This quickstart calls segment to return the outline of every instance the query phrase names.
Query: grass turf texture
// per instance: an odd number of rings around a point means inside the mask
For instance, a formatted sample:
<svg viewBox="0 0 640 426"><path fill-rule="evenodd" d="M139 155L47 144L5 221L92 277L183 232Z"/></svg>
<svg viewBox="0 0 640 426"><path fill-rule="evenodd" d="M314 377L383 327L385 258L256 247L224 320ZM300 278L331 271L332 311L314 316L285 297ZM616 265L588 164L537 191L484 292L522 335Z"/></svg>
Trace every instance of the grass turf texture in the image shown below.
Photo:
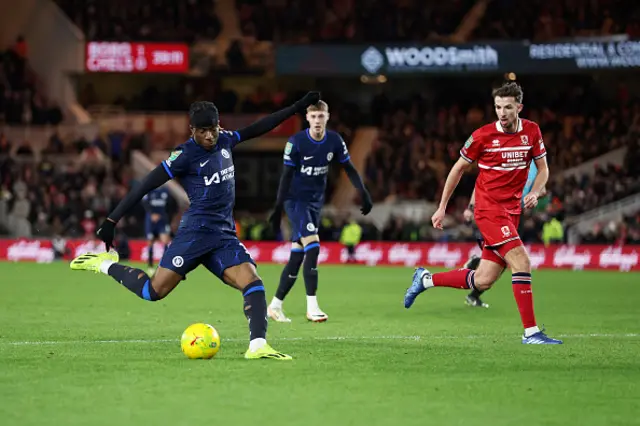
<svg viewBox="0 0 640 426"><path fill-rule="evenodd" d="M331 318L324 325L306 322L304 288L301 278L285 303L285 311L294 321L290 324L269 323L269 340L275 348L294 356L294 362L244 361L248 332L240 293L221 284L202 267L193 273L164 301L151 303L140 300L106 276L68 270L67 264L0 264L0 424L5 425L118 425L165 424L176 425L213 424L342 425L640 425L640 376L639 273L546 271L534 272L534 295L539 322L547 325L551 337L564 336L565 346L528 346L520 344L521 325L507 275L484 298L492 307L487 310L463 306L465 292L448 289L431 290L420 296L411 311L402 307L403 294L413 274L411 269L321 266L319 301ZM179 336L189 324L202 321L214 325L223 338L221 351L212 361L187 360L179 350ZM281 267L263 265L259 270L267 287L269 301L275 292Z"/></svg>

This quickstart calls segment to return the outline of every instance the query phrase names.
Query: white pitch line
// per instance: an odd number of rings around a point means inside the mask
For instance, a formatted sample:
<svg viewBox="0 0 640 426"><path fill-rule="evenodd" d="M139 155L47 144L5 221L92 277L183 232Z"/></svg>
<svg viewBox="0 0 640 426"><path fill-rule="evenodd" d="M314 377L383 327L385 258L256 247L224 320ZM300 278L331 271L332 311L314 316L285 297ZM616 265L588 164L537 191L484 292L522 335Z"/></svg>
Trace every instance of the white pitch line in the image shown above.
<svg viewBox="0 0 640 426"><path fill-rule="evenodd" d="M509 337L505 335L469 335L465 336L447 335L422 336L416 335L411 336L393 335L385 336L336 336L314 337L284 337L271 339L277 341L345 341L349 340L353 341L366 340L412 340L416 341L425 340L460 340ZM156 343L179 343L178 339L124 339L122 340L80 340L58 341L14 341L4 342L0 341L0 346L57 345L82 344L118 344L141 343L145 344ZM557 337L564 338L586 338L595 337L619 339L622 338L636 338L640 337L640 333L609 334L605 333L592 333L590 334L562 334ZM223 341L232 342L246 341L246 339L234 338L223 339Z"/></svg>

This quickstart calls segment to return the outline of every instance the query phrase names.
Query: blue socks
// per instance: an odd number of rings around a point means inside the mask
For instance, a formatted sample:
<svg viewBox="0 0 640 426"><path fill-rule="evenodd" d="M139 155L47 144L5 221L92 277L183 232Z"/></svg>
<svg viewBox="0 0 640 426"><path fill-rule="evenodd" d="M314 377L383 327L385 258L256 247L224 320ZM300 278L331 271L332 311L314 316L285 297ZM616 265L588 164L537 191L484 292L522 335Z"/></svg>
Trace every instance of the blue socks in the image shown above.
<svg viewBox="0 0 640 426"><path fill-rule="evenodd" d="M264 284L260 279L251 283L243 290L244 302L244 313L249 322L250 336L250 340L258 338L266 339L267 323L267 307Z"/></svg>
<svg viewBox="0 0 640 426"><path fill-rule="evenodd" d="M152 286L150 277L142 270L115 263L108 268L108 274L125 287L142 299L150 301L157 301L159 298Z"/></svg>

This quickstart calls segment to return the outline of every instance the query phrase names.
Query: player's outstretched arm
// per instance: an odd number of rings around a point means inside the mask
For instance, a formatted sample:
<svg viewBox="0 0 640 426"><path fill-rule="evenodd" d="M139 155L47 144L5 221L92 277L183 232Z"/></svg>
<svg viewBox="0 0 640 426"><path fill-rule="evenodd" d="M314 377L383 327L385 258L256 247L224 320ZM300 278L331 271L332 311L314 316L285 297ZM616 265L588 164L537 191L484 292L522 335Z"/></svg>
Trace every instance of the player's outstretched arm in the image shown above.
<svg viewBox="0 0 640 426"><path fill-rule="evenodd" d="M308 92L304 97L297 101L292 105L269 115L255 122L244 128L237 131L240 137L240 141L245 141L268 133L290 117L294 115L298 112L302 112L309 106L317 103L320 99L320 92Z"/></svg>
<svg viewBox="0 0 640 426"><path fill-rule="evenodd" d="M467 208L463 213L464 220L468 223L470 223L473 219L474 215L475 201L475 188L474 188Z"/></svg>
<svg viewBox="0 0 640 426"><path fill-rule="evenodd" d="M97 234L100 239L105 242L108 251L112 246L115 233L115 224L149 192L167 182L170 178L163 165L159 165L142 179L142 181L129 192L125 197L107 217L98 230Z"/></svg>
<svg viewBox="0 0 640 426"><path fill-rule="evenodd" d="M445 184L441 200L438 208L432 217L432 223L435 228L442 229L442 223L448 203L463 174L471 167L471 163L467 160L461 157L460 157L454 165L448 175Z"/></svg>
<svg viewBox="0 0 640 426"><path fill-rule="evenodd" d="M358 191L360 195L362 200L362 204L361 211L363 215L367 215L371 211L372 207L372 201L371 197L362 180L359 174L350 160L342 164L347 175L352 184Z"/></svg>
<svg viewBox="0 0 640 426"><path fill-rule="evenodd" d="M532 208L536 207L539 197L546 193L545 189L549 176L549 170L546 157L542 157L534 160L537 169L537 173L531 189L524 199L524 204L526 208Z"/></svg>

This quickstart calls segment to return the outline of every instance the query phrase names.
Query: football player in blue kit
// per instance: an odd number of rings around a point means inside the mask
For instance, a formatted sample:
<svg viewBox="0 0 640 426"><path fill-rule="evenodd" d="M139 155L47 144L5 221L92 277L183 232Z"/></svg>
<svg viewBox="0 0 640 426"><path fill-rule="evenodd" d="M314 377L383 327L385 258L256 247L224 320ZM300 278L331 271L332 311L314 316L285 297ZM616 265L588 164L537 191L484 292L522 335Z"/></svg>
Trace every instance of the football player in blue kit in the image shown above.
<svg viewBox="0 0 640 426"><path fill-rule="evenodd" d="M479 297L485 292L474 288L465 298L465 302L468 306L475 307L480 307L489 308L488 304L483 302ZM530 192L537 175L537 167L533 161L530 166L529 172L522 196L523 200L526 195ZM472 224L474 211L475 190L474 188L469 205L463 214L464 218L467 223ZM475 255L473 255L464 263L463 268L475 270L478 268L481 258ZM480 248L482 251L484 245L484 241L477 231L477 241ZM544 188L541 196L544 195Z"/></svg>
<svg viewBox="0 0 640 426"><path fill-rule="evenodd" d="M292 247L289 261L283 270L276 294L269 306L269 317L278 322L290 322L283 312L283 301L295 283L300 268L302 265L307 297L307 320L315 322L324 322L329 317L321 310L317 301L318 273L317 269L320 246L318 231L321 209L323 205L330 162L337 161L342 165L351 182L358 191L362 201L361 212L365 215L371 211L372 205L371 197L357 171L350 160L349 152L343 139L338 133L326 130L326 126L329 119L329 109L327 103L322 101L308 107L306 117L311 127L292 136L287 143L284 152L284 169L281 179L274 211L269 220L277 235L279 231L283 209L289 218L292 228Z"/></svg>
<svg viewBox="0 0 640 426"><path fill-rule="evenodd" d="M212 102L194 102L189 111L191 138L173 151L170 156L144 178L120 203L108 216L97 232L98 237L105 242L108 252L82 255L72 261L70 267L75 270L88 270L109 275L140 298L149 301L157 301L167 296L187 274L201 264L225 283L241 291L244 297L243 311L249 322L250 342L244 358L251 359L265 358L290 361L290 356L274 350L266 341L267 321L267 306L263 282L257 273L254 261L237 237L233 215L235 199L235 170L231 151L237 144L267 133L295 114L318 102L320 98L319 92L310 92L292 105L261 119L245 128L235 131L221 131L219 124L218 110ZM178 178L190 201L190 206L183 216L173 242L167 249L155 274L151 278L142 270L119 264L117 252L111 250L116 224L121 217L141 200L144 195L174 178Z"/></svg>
<svg viewBox="0 0 640 426"><path fill-rule="evenodd" d="M167 206L169 198L169 193L164 187L160 187L151 191L143 197L143 204L146 212L145 223L145 231L148 243L148 274L153 274L154 270L154 243L159 240L164 246L164 254L170 241L170 229L169 220L167 212Z"/></svg>

